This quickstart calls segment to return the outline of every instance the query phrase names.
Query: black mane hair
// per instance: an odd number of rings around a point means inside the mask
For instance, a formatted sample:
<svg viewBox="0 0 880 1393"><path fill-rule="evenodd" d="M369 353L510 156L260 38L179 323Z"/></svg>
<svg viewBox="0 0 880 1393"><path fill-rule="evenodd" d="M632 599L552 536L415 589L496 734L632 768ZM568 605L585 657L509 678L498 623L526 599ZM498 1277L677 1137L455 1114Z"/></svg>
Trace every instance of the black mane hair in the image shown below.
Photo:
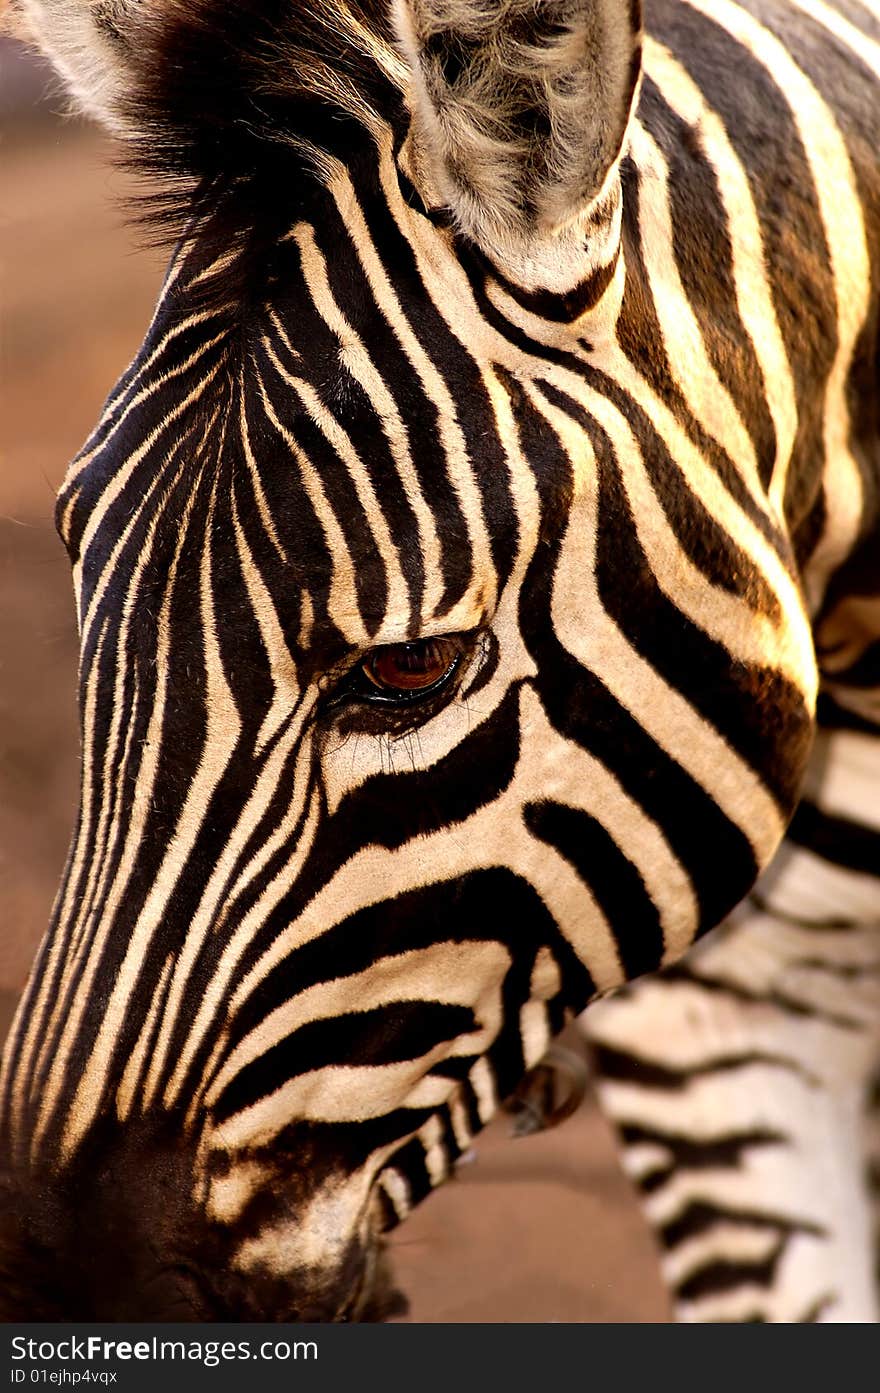
<svg viewBox="0 0 880 1393"><path fill-rule="evenodd" d="M389 121L400 108L402 92L388 72L403 65L394 48L386 0L162 0L160 4L139 6L135 18L122 31L110 10L101 21L108 30L129 78L121 115L134 133L135 159L152 173L187 179L248 177L258 164L286 149L307 158L311 148L344 159L348 141L374 117Z"/></svg>
<svg viewBox="0 0 880 1393"><path fill-rule="evenodd" d="M220 285L208 281L200 295L210 302L220 291L227 302L248 300L262 291L273 240L295 222L300 204L311 196L331 160L354 166L373 145L371 130L383 122L402 134L409 120L404 101L405 64L395 48L387 0L158 0L121 13L110 6L96 10L105 35L117 52L126 83L115 113L128 132L121 163L147 177L146 191L134 197L133 217L152 241L171 242L185 232L197 232L201 262L227 251L237 252Z"/></svg>

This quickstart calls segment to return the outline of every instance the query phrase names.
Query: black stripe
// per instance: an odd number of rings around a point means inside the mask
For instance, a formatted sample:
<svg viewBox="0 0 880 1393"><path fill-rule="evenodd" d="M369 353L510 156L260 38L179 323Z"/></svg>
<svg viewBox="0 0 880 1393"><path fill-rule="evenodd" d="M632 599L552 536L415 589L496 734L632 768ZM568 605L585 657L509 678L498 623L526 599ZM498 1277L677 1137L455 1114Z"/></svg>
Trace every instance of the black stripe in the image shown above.
<svg viewBox="0 0 880 1393"><path fill-rule="evenodd" d="M809 801L801 801L790 825L788 834L791 841L836 866L880 878L880 831L841 816L823 812Z"/></svg>
<svg viewBox="0 0 880 1393"><path fill-rule="evenodd" d="M789 1140L785 1135L769 1128L746 1129L738 1132L721 1133L711 1138L701 1139L688 1136L682 1133L635 1123L624 1123L619 1129L624 1145L629 1146L644 1144L656 1145L670 1152L672 1159L668 1172L687 1170L737 1169L742 1165L745 1154L753 1147L787 1145Z"/></svg>
<svg viewBox="0 0 880 1393"><path fill-rule="evenodd" d="M462 237L455 242L458 258L467 269L472 285L483 275L483 295L487 294L486 287L495 281L509 297L531 314L554 323L571 323L596 306L613 279L619 258L619 245L609 263L594 269L574 287L563 293L544 289L529 292L510 280L478 248Z"/></svg>
<svg viewBox="0 0 880 1393"><path fill-rule="evenodd" d="M774 1230L779 1234L805 1233L817 1237L827 1236L827 1228L807 1220L792 1219L784 1215L757 1210L730 1209L723 1205L718 1205L700 1200L694 1200L689 1202L676 1218L658 1228L658 1236L664 1248L670 1250L691 1239L709 1232L717 1225Z"/></svg>
<svg viewBox="0 0 880 1393"><path fill-rule="evenodd" d="M752 991L740 983L694 974L682 962L664 970L658 981L673 983L684 981L698 986L699 990L718 994L743 1003L759 1005L774 1005L782 1011L805 1019L818 1018L845 1031L858 1031L863 1028L860 1021L800 1000L790 994L778 989L770 991L760 990Z"/></svg>
<svg viewBox="0 0 880 1393"><path fill-rule="evenodd" d="M457 413L456 422L462 433L481 499L492 557L501 589L509 576L518 538L518 524L508 481L508 461L498 438L497 425L477 362L451 330L449 324L426 291L412 249L396 225L381 188L365 189L360 203L374 245L413 333L449 390L452 402L467 402L467 409ZM371 355L395 401L409 432L413 461L423 489L423 495L436 520L443 554L447 587L436 617L446 613L464 593L472 575L472 557L465 516L453 489L439 435L437 410L420 388L415 370L375 305L373 294L353 253L346 256L345 307L352 302L356 328L370 347Z"/></svg>
<svg viewBox="0 0 880 1393"><path fill-rule="evenodd" d="M707 93L748 176L761 224L763 251L780 329L794 377L798 416L793 465L789 472L785 511L792 526L797 526L814 501L823 464L823 419L826 385L838 344L836 299L822 217L807 157L792 113L779 86L757 60L725 30L692 7L669 0L656 0L651 23L700 88Z"/></svg>
<svg viewBox="0 0 880 1393"><path fill-rule="evenodd" d="M754 855L746 837L726 818L712 799L652 740L638 721L613 697L597 673L579 664L557 639L551 610L552 584L562 544L559 515L565 508L563 483L571 469L550 426L532 413L522 427L527 457L533 464L542 505L542 542L526 573L520 596L519 619L522 637L537 666L536 687L549 720L559 732L596 756L663 831L672 850L690 876L700 908L701 928L713 927L745 894L758 875Z"/></svg>
<svg viewBox="0 0 880 1393"><path fill-rule="evenodd" d="M705 422L695 416L686 402L666 352L642 249L642 232L640 218L642 176L630 157L622 163L623 199L623 235L627 273L617 332L621 348L660 400L664 402L734 501L785 562L789 560L790 548L787 534L773 521L765 504L756 502L744 482L740 468L711 434ZM635 407L611 376L589 365L578 368L587 383L606 395L627 415ZM656 433L651 422L646 440L652 440Z"/></svg>
<svg viewBox="0 0 880 1393"><path fill-rule="evenodd" d="M693 1079L746 1069L758 1064L783 1069L800 1077L813 1086L818 1086L819 1080L800 1061L768 1052L753 1050L711 1057L680 1065L662 1064L641 1054L627 1050L619 1050L607 1045L593 1045L592 1050L598 1074L603 1078L630 1082L647 1089L666 1091L685 1091Z"/></svg>
<svg viewBox="0 0 880 1393"><path fill-rule="evenodd" d="M314 1070L335 1066L377 1067L418 1059L443 1042L449 1042L480 1029L472 1010L464 1007L426 1000L390 1002L374 1008L343 1013L304 1024L256 1058L242 1067L213 1104L212 1114L219 1123L272 1094L290 1080Z"/></svg>
<svg viewBox="0 0 880 1393"><path fill-rule="evenodd" d="M526 825L533 834L557 850L571 863L590 890L615 934L624 974L627 979L655 970L660 964L665 946L658 908L651 899L639 871L595 818L579 810L549 801L528 804L524 811ZM625 924L626 933L618 931Z"/></svg>
<svg viewBox="0 0 880 1393"><path fill-rule="evenodd" d="M498 942L507 947L512 962L504 982L504 1036L490 1060L498 1077L502 1096L514 1088L524 1070L518 1024L519 1009L529 997L532 966L538 949L545 943L559 964L562 984L559 1007L579 1012L596 990L584 965L579 961L539 896L527 882L504 867L476 872L389 899L352 914L273 968L245 1001L231 1023L229 1049L272 1012L310 984L337 978L343 964L346 975L363 971L384 956L428 948L439 942ZM279 927L290 921L280 910Z"/></svg>
<svg viewBox="0 0 880 1393"><path fill-rule="evenodd" d="M777 447L776 434L767 403L765 383L749 333L741 320L733 271L733 240L737 230L730 227L712 166L707 159L699 126L692 126L679 118L650 78L645 78L641 95L640 118L665 155L669 171L668 192L673 235L673 252L687 301L698 322L709 359L734 402L755 449L760 480L766 488L772 476Z"/></svg>
<svg viewBox="0 0 880 1393"><path fill-rule="evenodd" d="M301 360L293 360L271 323L266 330L274 351L292 376L303 377L315 389L325 409L352 439L381 506L410 595L410 627L417 626L425 585L424 560L417 544L418 524L412 502L408 497L376 407L339 358L343 345L329 328L302 284L301 253L296 242L286 244L282 283L275 294L274 307L293 344L302 354ZM379 316L363 306L370 290L360 271L350 243L329 214L315 228L315 241L324 258L329 288L346 319L365 334L367 351L372 361ZM315 426L316 449L310 456L328 490L344 532L347 533L345 499L338 493L345 467L329 475L324 460L335 462L334 450ZM282 382L274 407L281 420L290 426L289 386ZM430 420L430 403L421 401L417 413ZM400 394L385 376L390 395L400 408ZM358 547L353 551L359 563L362 552Z"/></svg>
<svg viewBox="0 0 880 1393"><path fill-rule="evenodd" d="M709 1297L733 1292L741 1287L756 1286L769 1289L775 1281L778 1267L787 1245L785 1240L779 1240L766 1259L753 1261L726 1259L719 1259L706 1263L674 1286L677 1298L681 1301L696 1301Z"/></svg>
<svg viewBox="0 0 880 1393"><path fill-rule="evenodd" d="M782 617L778 598L759 569L693 492L646 413L610 379L596 372L594 377L603 394L617 407L632 430L640 449L643 463L665 517L684 553L712 584L748 600L752 608L778 622ZM609 437L587 409L569 394L543 381L538 387L545 397L579 424L595 444L601 440L605 455L612 453Z"/></svg>

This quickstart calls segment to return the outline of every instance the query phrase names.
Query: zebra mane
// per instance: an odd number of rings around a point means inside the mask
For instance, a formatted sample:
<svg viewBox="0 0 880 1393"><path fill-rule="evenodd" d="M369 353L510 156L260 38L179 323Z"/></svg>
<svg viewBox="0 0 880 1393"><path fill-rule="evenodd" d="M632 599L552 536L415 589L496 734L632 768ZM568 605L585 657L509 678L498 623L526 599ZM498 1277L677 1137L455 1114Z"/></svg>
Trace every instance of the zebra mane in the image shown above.
<svg viewBox="0 0 880 1393"><path fill-rule="evenodd" d="M250 174L255 164L282 147L309 158L324 149L336 154L351 124L372 130L399 102L407 77L406 65L393 46L384 0L240 0L165 0L134 22L133 44L126 55L131 81L124 98L123 117L134 134L138 158L157 171L190 174L202 178L220 171Z"/></svg>
<svg viewBox="0 0 880 1393"><path fill-rule="evenodd" d="M187 292L189 308L226 309L232 329L250 304L262 298L273 275L273 248L321 184L328 181L337 163L351 165L379 131L403 117L408 68L394 45L387 0L157 0L133 6L127 31L110 5L106 19L118 26L127 77L118 112L127 137L120 161L146 180L132 194L128 213L150 242L168 245L198 229L199 260L206 266L219 256L225 260L223 277L207 276Z"/></svg>
<svg viewBox="0 0 880 1393"><path fill-rule="evenodd" d="M253 189L268 177L278 199L279 181L292 191L307 170L324 174L336 159L346 160L365 138L400 113L409 70L394 41L386 0L130 0L102 0L88 7L68 0L17 0L19 21L60 70L77 105L97 115L125 138L124 163L149 177L156 192L147 195L141 220L177 234L208 190L214 204L220 191Z"/></svg>

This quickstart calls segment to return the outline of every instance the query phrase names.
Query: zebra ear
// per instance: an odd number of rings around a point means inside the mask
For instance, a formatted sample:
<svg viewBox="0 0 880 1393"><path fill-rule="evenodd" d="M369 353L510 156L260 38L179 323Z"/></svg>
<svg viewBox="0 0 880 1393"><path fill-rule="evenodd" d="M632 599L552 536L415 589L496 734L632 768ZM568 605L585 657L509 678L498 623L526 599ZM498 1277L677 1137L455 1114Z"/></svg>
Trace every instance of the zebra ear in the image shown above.
<svg viewBox="0 0 880 1393"><path fill-rule="evenodd" d="M127 133L131 126L125 115L131 51L139 29L150 22L153 0L12 0L16 34L34 44L47 56L63 79L78 108L119 133Z"/></svg>
<svg viewBox="0 0 880 1393"><path fill-rule="evenodd" d="M461 229L487 254L507 267L529 259L548 260L555 239L603 199L622 149L639 79L641 55L639 0L425 0L393 0L397 35L412 70L413 150L416 167L425 171Z"/></svg>

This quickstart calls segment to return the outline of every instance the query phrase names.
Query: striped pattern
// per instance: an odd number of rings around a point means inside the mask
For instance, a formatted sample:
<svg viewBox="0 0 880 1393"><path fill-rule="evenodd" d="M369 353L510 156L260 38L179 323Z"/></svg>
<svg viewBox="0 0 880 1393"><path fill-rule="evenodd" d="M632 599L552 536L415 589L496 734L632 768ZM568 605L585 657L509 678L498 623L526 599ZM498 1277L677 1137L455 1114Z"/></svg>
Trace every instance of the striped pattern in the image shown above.
<svg viewBox="0 0 880 1393"><path fill-rule="evenodd" d="M814 1184L790 1189L794 1149L820 1155L819 1096L839 1139L851 1135L876 1054L877 870L876 765L878 448L870 398L879 284L875 139L880 21L861 4L661 0L648 12L639 101L622 156L584 216L591 258L574 277L495 265L432 200L388 55L389 109L371 111L347 158L323 151L320 180L296 180L279 150L275 205L247 235L216 236L241 216L234 183L216 209L199 204L175 253L149 335L63 485L57 519L72 560L81 634L82 798L67 874L4 1059L0 1090L8 1168L23 1187L93 1183L96 1156L120 1156L124 1185L158 1203L144 1159L168 1147L183 1166L182 1203L213 1259L191 1258L213 1314L344 1319L365 1309L378 1237L437 1184L557 1031L595 996L660 967L668 971L590 1013L607 1107L621 1124L627 1167L643 1187L685 1318L862 1318L872 1302L867 1279L834 1285L859 1237L862 1190L827 1208ZM399 706L367 700L355 674L374 649L446 635L458 656L453 677L423 701ZM821 667L833 733L821 738L790 835L751 904L681 968L671 965L741 902L778 851L807 770ZM393 53L377 30L364 51Z"/></svg>
<svg viewBox="0 0 880 1393"><path fill-rule="evenodd" d="M875 1149L869 1090L880 1049L880 937L877 932L877 851L880 835L876 790L880 761L877 741L847 730L818 738L815 765L825 777L809 781L786 844L750 899L683 964L642 982L588 1012L582 1023L595 1049L603 1105L620 1130L625 1165L643 1193L646 1211L660 1238L664 1266L681 1318L693 1320L877 1320L878 1311L870 1194L863 1181ZM857 865L859 846L873 849L870 863Z"/></svg>

